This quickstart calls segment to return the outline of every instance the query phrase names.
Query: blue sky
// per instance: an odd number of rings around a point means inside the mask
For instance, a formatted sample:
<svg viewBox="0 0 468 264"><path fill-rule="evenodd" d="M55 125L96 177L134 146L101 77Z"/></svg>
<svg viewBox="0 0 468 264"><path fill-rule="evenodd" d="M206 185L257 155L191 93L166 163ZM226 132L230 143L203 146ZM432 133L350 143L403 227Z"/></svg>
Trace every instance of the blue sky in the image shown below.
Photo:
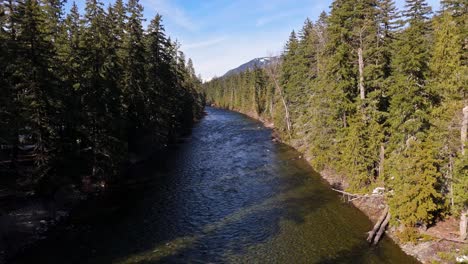
<svg viewBox="0 0 468 264"><path fill-rule="evenodd" d="M192 58L196 71L202 75L203 79L208 80L215 76L220 76L230 69L234 68L254 58L272 55L279 55L291 31L302 27L304 20L308 17L315 21L322 10L328 11L332 0L191 0L139 0L146 10L144 14L148 22L157 12L163 15L164 24L168 35L177 40L182 44L181 48L188 57ZM440 0L427 0L437 11ZM397 7L403 7L405 0L396 0ZM80 9L84 8L84 0L76 0ZM114 0L103 0L105 4Z"/></svg>

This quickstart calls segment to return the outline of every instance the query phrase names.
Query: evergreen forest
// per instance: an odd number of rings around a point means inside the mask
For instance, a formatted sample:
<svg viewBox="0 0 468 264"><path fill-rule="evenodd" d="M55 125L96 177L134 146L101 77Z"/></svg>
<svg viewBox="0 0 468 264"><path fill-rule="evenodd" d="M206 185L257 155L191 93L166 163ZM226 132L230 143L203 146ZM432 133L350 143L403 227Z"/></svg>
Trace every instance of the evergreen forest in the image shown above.
<svg viewBox="0 0 468 264"><path fill-rule="evenodd" d="M161 16L157 14L144 28L143 8L138 0L117 1L106 6L98 0L87 0L84 12L80 13L76 3L71 4L71 10L65 10L65 0L1 0L0 5L0 168L3 186L28 190L46 195L53 195L60 186L71 184L97 184L101 186L118 181L122 176L128 164L134 163L147 154L150 145L152 152L163 151L166 146L188 130L196 119L200 118L205 104L200 78L196 76L192 61L186 59L178 43L166 35Z"/></svg>

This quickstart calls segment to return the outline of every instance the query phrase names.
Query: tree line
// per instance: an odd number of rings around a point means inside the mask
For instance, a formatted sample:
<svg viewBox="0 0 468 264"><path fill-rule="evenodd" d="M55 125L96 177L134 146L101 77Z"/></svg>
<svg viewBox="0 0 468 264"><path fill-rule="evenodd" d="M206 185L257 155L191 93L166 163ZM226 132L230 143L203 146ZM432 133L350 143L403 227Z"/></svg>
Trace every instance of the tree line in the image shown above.
<svg viewBox="0 0 468 264"><path fill-rule="evenodd" d="M177 42L166 36L161 16L156 14L145 30L142 5L136 0L118 0L106 7L98 0L87 0L84 14L80 14L75 2L66 13L63 0L1 0L0 5L0 143L1 147L0 170L2 174L16 177L19 182L46 192L57 186L71 182L80 183L83 177L89 177L93 181L111 181L117 179L126 163L150 146L160 150L191 125L193 121L201 116L204 104L200 78L196 76L191 59L187 61Z"/></svg>
<svg viewBox="0 0 468 264"><path fill-rule="evenodd" d="M366 194L379 186L385 186L393 223L411 228L417 225L427 226L447 215L461 216L461 237L466 239L466 221L468 206L468 163L466 145L468 123L467 12L466 0L443 0L440 11L434 13L424 0L406 0L405 10L399 11L392 0L334 0L329 13L323 12L315 23L307 19L299 32L292 32L282 53L280 63L273 62L267 68L259 68L228 77L216 78L204 85L208 101L222 107L255 114L259 117L273 121L282 139L305 153L317 171L326 169L343 177L348 191Z"/></svg>

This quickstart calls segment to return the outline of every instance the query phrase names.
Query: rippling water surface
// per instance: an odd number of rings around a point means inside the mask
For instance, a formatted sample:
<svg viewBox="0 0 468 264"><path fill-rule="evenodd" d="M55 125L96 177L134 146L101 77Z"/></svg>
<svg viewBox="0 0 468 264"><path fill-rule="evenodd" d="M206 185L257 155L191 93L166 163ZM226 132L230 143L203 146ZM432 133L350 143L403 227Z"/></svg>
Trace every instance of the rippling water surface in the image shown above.
<svg viewBox="0 0 468 264"><path fill-rule="evenodd" d="M417 263L414 259L406 255L386 237L377 247L371 247L365 242L366 232L372 228L370 221L358 210L341 202L339 196L330 189L319 176L294 149L282 144L273 143L270 138L271 132L256 121L237 113L207 107L208 115L195 127L191 136L170 152L165 172L156 171L155 167L161 167L160 161L154 160L136 169L134 173L141 180L103 206L97 202L93 216L77 216L72 219L73 228L65 228L28 251L17 262L22 263L284 263Z"/></svg>

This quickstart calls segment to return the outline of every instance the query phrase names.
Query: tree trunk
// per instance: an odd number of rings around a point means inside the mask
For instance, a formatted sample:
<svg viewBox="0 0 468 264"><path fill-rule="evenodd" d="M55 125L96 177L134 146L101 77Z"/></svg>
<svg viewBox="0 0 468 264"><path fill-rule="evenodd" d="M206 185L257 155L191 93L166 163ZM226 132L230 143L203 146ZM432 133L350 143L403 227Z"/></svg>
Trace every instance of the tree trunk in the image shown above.
<svg viewBox="0 0 468 264"><path fill-rule="evenodd" d="M383 144L381 144L379 162L379 168L378 173L379 171L379 177L382 177L384 174L384 169L385 153L385 145Z"/></svg>
<svg viewBox="0 0 468 264"><path fill-rule="evenodd" d="M342 117L343 127L346 128L347 126L347 117L346 112L344 112Z"/></svg>
<svg viewBox="0 0 468 264"><path fill-rule="evenodd" d="M367 240L370 244L371 243L373 238L374 238L375 233L377 232L388 214L389 208L387 205L384 210L378 220L374 226L373 230L369 232L369 234Z"/></svg>
<svg viewBox="0 0 468 264"><path fill-rule="evenodd" d="M448 178L450 179L449 182L450 200L451 207L454 208L454 196L453 183L454 179L453 174L453 166L454 168L453 161L453 156L451 155L450 154L449 161Z"/></svg>
<svg viewBox="0 0 468 264"><path fill-rule="evenodd" d="M381 225L379 231L375 237L374 241L374 245L376 245L380 240L390 220L392 214L388 213L385 219Z"/></svg>
<svg viewBox="0 0 468 264"><path fill-rule="evenodd" d="M231 89L230 104L229 108L230 107L231 109L234 104L234 91L235 90Z"/></svg>
<svg viewBox="0 0 468 264"><path fill-rule="evenodd" d="M365 98L364 76L364 67L363 52L361 47L359 47L358 50L358 62L359 68L359 82L358 87L359 85L360 96L361 100L364 100Z"/></svg>
<svg viewBox="0 0 468 264"><path fill-rule="evenodd" d="M460 221L460 240L465 241L463 240L467 239L467 235L468 219L468 210L464 209L466 210L462 211Z"/></svg>
<svg viewBox="0 0 468 264"><path fill-rule="evenodd" d="M283 105L285 109L285 114L286 118L287 128L289 135L291 132L291 125L289 112L286 101L282 92L282 90L283 89L279 88L281 98ZM275 82L276 84L276 81Z"/></svg>
<svg viewBox="0 0 468 264"><path fill-rule="evenodd" d="M466 154L465 153L465 146L467 139L468 121L468 106L465 106L463 109L463 117L461 131L461 143L462 155Z"/></svg>
<svg viewBox="0 0 468 264"><path fill-rule="evenodd" d="M267 69L267 72L270 77L273 81L277 90L278 90L280 95L283 106L285 110L286 123L289 136L290 134L291 136L291 124L289 110L284 96L283 91L277 80L275 72L277 70L273 69ZM272 65L269 67L274 67L277 65Z"/></svg>
<svg viewBox="0 0 468 264"><path fill-rule="evenodd" d="M273 103L273 99L274 98L270 97L270 117L274 116L273 115L273 109L274 107Z"/></svg>
<svg viewBox="0 0 468 264"><path fill-rule="evenodd" d="M467 138L468 122L468 106L463 107L463 117L461 131L461 140L462 156L466 155L465 154L465 146ZM460 224L460 239L464 241L467 237L467 219L468 209L464 208L461 213Z"/></svg>

